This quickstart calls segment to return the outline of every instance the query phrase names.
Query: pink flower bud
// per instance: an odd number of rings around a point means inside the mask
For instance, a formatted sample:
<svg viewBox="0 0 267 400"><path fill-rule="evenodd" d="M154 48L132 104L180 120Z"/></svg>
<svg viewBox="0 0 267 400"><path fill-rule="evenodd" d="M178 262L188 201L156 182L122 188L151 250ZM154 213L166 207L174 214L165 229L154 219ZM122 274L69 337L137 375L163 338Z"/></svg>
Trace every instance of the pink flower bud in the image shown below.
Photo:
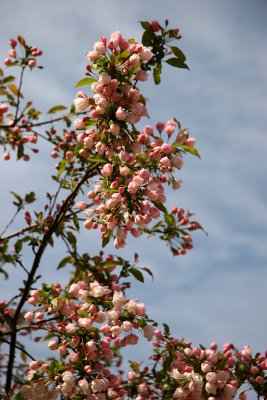
<svg viewBox="0 0 267 400"><path fill-rule="evenodd" d="M32 311L27 312L24 316L24 318L27 322L31 322L35 317L35 313Z"/></svg>
<svg viewBox="0 0 267 400"><path fill-rule="evenodd" d="M158 32L160 30L160 26L158 22L159 21L153 20L150 24L151 29L155 32Z"/></svg>
<svg viewBox="0 0 267 400"><path fill-rule="evenodd" d="M28 61L28 65L31 69L35 67L36 65L36 60L33 59Z"/></svg>
<svg viewBox="0 0 267 400"><path fill-rule="evenodd" d="M8 152L4 152L3 156L3 160L7 161L10 160L10 153Z"/></svg>
<svg viewBox="0 0 267 400"><path fill-rule="evenodd" d="M88 206L87 203L86 203L82 201L78 201L80 202L76 203L76 207L81 211L85 210L87 207Z"/></svg>

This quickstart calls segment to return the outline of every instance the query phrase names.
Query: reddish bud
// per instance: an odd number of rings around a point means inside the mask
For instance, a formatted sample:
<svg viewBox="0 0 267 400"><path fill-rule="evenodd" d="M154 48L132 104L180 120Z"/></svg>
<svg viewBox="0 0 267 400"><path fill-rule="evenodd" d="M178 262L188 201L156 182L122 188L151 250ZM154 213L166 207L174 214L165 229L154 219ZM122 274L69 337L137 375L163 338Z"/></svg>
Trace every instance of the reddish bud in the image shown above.
<svg viewBox="0 0 267 400"><path fill-rule="evenodd" d="M15 48L17 45L17 41L14 39L10 39L9 44L12 48Z"/></svg>
<svg viewBox="0 0 267 400"><path fill-rule="evenodd" d="M10 160L10 153L8 152L4 152L3 156L3 160L7 161Z"/></svg>

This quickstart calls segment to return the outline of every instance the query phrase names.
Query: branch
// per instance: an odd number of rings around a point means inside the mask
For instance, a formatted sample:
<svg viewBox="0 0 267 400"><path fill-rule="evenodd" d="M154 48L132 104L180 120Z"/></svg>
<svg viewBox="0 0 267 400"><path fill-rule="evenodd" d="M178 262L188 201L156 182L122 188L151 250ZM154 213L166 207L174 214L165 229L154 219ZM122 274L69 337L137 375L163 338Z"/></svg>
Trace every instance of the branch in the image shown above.
<svg viewBox="0 0 267 400"><path fill-rule="evenodd" d="M76 196L80 188L88 179L94 175L99 163L95 163L92 167L87 170L84 176L74 189L69 195L64 202L58 212L54 220L51 224L49 230L44 234L43 239L36 254L31 270L25 283L25 287L13 318L12 317L14 327L16 327L21 311L26 300L32 284L34 280L34 276L40 264L41 259L46 248L52 236L68 210L72 202ZM6 385L5 389L7 394L9 393L11 387L12 381L12 375L15 357L15 353L17 336L17 332L14 330L11 335L9 358L7 373Z"/></svg>
<svg viewBox="0 0 267 400"><path fill-rule="evenodd" d="M3 241L8 240L12 238L20 235L26 232L32 230L30 229L34 228L38 226L38 224L33 224L33 225L26 227L10 234L6 236L2 237L0 237L0 244Z"/></svg>
<svg viewBox="0 0 267 400"><path fill-rule="evenodd" d="M16 348L24 353L30 358L34 361L35 361L35 358L28 353L24 348L16 344L15 343L15 348ZM10 345L12 344L7 340L2 338L1 338L1 341Z"/></svg>
<svg viewBox="0 0 267 400"><path fill-rule="evenodd" d="M47 327L41 325L48 323L52 321L55 321L60 318L56 316L47 319L31 323L31 325L23 325L15 329L9 331L3 332L0 331L0 341L0 343L2 339L1 338L3 336L11 335L13 331L14 332L18 332L22 330L30 330L34 327L37 326L39 330L40 329L47 330Z"/></svg>
<svg viewBox="0 0 267 400"><path fill-rule="evenodd" d="M56 118L50 120L37 123L31 124L23 124L18 126L21 128L25 128L29 126L31 127L35 127L45 125L50 124L54 122L60 121L60 120L64 119L64 116ZM0 129L9 128L14 126L15 122L11 125L0 125ZM16 122L16 119L15 120Z"/></svg>

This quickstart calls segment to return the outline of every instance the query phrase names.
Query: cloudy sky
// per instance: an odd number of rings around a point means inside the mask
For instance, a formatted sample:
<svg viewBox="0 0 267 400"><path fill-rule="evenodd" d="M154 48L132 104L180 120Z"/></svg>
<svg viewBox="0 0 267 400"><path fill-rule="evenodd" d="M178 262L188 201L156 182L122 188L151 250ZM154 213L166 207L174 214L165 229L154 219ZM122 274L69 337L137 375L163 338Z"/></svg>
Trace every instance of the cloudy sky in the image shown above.
<svg viewBox="0 0 267 400"><path fill-rule="evenodd" d="M97 0L84 1L49 0L5 1L1 0L0 11L3 16L0 28L0 48L3 60L6 56L8 39L21 33L32 44L44 50L43 71L35 70L27 76L29 84L25 92L43 111L55 104L70 104L75 94L75 83L82 78L86 63L85 54L101 36L120 30L124 37L140 39L141 31L138 21L158 19L161 23L168 17L171 26L179 26L183 37L179 45L187 56L190 71L176 70L166 65L161 86L155 87L152 83L144 84L142 90L149 99L148 106L150 117L149 124L175 117L196 137L202 160L188 157L180 176L184 183L180 190L170 195L169 203L194 211L208 234L195 233L195 249L185 257L172 257L164 244L152 239L130 240L127 249L120 252L130 259L136 250L140 255L140 264L149 266L154 271L155 280L133 286L132 296L144 301L151 317L169 323L174 335L207 345L214 340L221 344L231 341L240 346L250 344L254 352L266 350L267 306L266 283L267 279L266 184L267 150L267 64L266 37L267 3L263 0L216 0L183 0L147 1ZM11 212L6 192L13 190L24 193L37 187L41 204L50 184L46 175L53 162L47 159L47 148L33 163L19 163L19 173L14 162L0 162L1 203L2 213L0 220L3 226ZM81 240L90 253L97 244L97 239L84 230ZM53 276L53 259L48 256L44 274L46 281ZM59 247L53 256L61 257Z"/></svg>

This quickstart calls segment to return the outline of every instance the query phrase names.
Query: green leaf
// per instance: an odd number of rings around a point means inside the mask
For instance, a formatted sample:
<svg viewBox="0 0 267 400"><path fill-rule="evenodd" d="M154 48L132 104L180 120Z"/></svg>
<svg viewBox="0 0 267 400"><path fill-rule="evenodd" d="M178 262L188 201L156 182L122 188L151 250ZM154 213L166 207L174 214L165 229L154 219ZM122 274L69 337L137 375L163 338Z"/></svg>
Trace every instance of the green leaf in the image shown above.
<svg viewBox="0 0 267 400"><path fill-rule="evenodd" d="M102 156L98 155L100 156L94 156L89 158L88 160L91 162L95 162L106 163L108 161L106 157Z"/></svg>
<svg viewBox="0 0 267 400"><path fill-rule="evenodd" d="M109 231L107 235L106 233L106 236L103 237L102 242L102 246L103 248L108 244L111 239L112 235L112 231Z"/></svg>
<svg viewBox="0 0 267 400"><path fill-rule="evenodd" d="M174 46L170 46L170 48L175 56L181 60L183 63L186 59L186 56L185 55L179 48Z"/></svg>
<svg viewBox="0 0 267 400"><path fill-rule="evenodd" d="M15 96L23 98L23 97L22 93L18 90L17 86L11 83L7 85L9 89Z"/></svg>
<svg viewBox="0 0 267 400"><path fill-rule="evenodd" d="M189 71L189 67L184 62L177 58L171 58L167 60L166 59L166 63L167 63L172 66L178 68L188 69Z"/></svg>
<svg viewBox="0 0 267 400"><path fill-rule="evenodd" d="M154 279L154 277L152 271L147 267L142 267L141 269L149 274L152 278L153 281Z"/></svg>
<svg viewBox="0 0 267 400"><path fill-rule="evenodd" d="M50 114L54 114L60 111L66 110L67 108L66 106L62 105L58 105L53 107L46 113Z"/></svg>
<svg viewBox="0 0 267 400"><path fill-rule="evenodd" d="M149 31L145 31L142 36L142 44L145 46L151 46L153 36L153 32Z"/></svg>
<svg viewBox="0 0 267 400"><path fill-rule="evenodd" d="M80 227L78 218L76 214L72 214L72 217L74 225L77 230L79 230Z"/></svg>
<svg viewBox="0 0 267 400"><path fill-rule="evenodd" d="M168 225L170 225L175 226L176 224L176 222L175 217L171 214L165 214L164 217L165 220Z"/></svg>
<svg viewBox="0 0 267 400"><path fill-rule="evenodd" d="M15 77L13 76L7 76L7 77L3 79L3 83L6 83L4 84L11 82L15 80Z"/></svg>
<svg viewBox="0 0 267 400"><path fill-rule="evenodd" d="M168 325L165 323L163 323L164 331L165 335L169 336L168 335L170 334L170 330Z"/></svg>
<svg viewBox="0 0 267 400"><path fill-rule="evenodd" d="M36 200L35 194L34 192L30 192L26 194L25 198L25 202L29 204L32 203Z"/></svg>
<svg viewBox="0 0 267 400"><path fill-rule="evenodd" d="M144 278L143 275L140 270L139 270L135 268L131 268L128 270L130 274L134 276L137 280L143 283L144 282Z"/></svg>
<svg viewBox="0 0 267 400"><path fill-rule="evenodd" d="M54 298L51 300L51 304L56 307L57 307L58 299L59 298Z"/></svg>
<svg viewBox="0 0 267 400"><path fill-rule="evenodd" d="M27 354L26 356L25 352L21 351L20 354L20 356L23 362L26 363L27 359Z"/></svg>
<svg viewBox="0 0 267 400"><path fill-rule="evenodd" d="M0 67L0 76L1 78L4 74L2 69Z"/></svg>
<svg viewBox="0 0 267 400"><path fill-rule="evenodd" d="M161 75L162 65L161 63L157 63L153 70L153 76L155 84L160 84L161 80L160 75Z"/></svg>
<svg viewBox="0 0 267 400"><path fill-rule="evenodd" d="M174 357L172 353L164 360L163 364L164 370L167 370L165 371L169 370L169 368L173 360L173 356Z"/></svg>
<svg viewBox="0 0 267 400"><path fill-rule="evenodd" d="M161 383L165 377L166 375L166 371L164 370L159 370L161 371L157 371L156 374L156 383Z"/></svg>
<svg viewBox="0 0 267 400"><path fill-rule="evenodd" d="M130 51L128 50L126 50L124 51L120 54L121 59L122 58L128 58L130 55Z"/></svg>
<svg viewBox="0 0 267 400"><path fill-rule="evenodd" d="M168 211L164 205L162 205L164 204L158 201L153 201L155 202L152 202L155 206L156 207L161 211L165 213L168 213Z"/></svg>
<svg viewBox="0 0 267 400"><path fill-rule="evenodd" d="M72 256L68 256L64 258L59 262L57 269L60 269L64 267L68 264L72 264L73 263L73 259Z"/></svg>
<svg viewBox="0 0 267 400"><path fill-rule="evenodd" d="M137 373L139 372L139 369L140 363L139 363L135 361L130 361L129 359L129 364L132 370Z"/></svg>
<svg viewBox="0 0 267 400"><path fill-rule="evenodd" d="M21 251L23 246L23 242L20 238L20 240L16 241L15 245L14 245L16 253L19 254Z"/></svg>
<svg viewBox="0 0 267 400"><path fill-rule="evenodd" d="M67 239L71 246L75 249L76 249L76 246L77 240L74 234L70 231L66 232Z"/></svg>
<svg viewBox="0 0 267 400"><path fill-rule="evenodd" d="M139 21L141 25L143 28L143 29L148 30L152 29L151 28L150 23L147 21Z"/></svg>
<svg viewBox="0 0 267 400"><path fill-rule="evenodd" d="M21 159L24 154L24 146L22 142L20 142L20 143L17 150L17 160Z"/></svg>
<svg viewBox="0 0 267 400"><path fill-rule="evenodd" d="M76 87L82 87L80 86L90 85L95 82L96 82L96 79L94 78L87 77L89 78L84 78L79 81L76 85Z"/></svg>
<svg viewBox="0 0 267 400"><path fill-rule="evenodd" d="M184 145L180 146L182 147L185 152L186 150L186 152L198 157L199 158L201 158L199 153L195 147Z"/></svg>

